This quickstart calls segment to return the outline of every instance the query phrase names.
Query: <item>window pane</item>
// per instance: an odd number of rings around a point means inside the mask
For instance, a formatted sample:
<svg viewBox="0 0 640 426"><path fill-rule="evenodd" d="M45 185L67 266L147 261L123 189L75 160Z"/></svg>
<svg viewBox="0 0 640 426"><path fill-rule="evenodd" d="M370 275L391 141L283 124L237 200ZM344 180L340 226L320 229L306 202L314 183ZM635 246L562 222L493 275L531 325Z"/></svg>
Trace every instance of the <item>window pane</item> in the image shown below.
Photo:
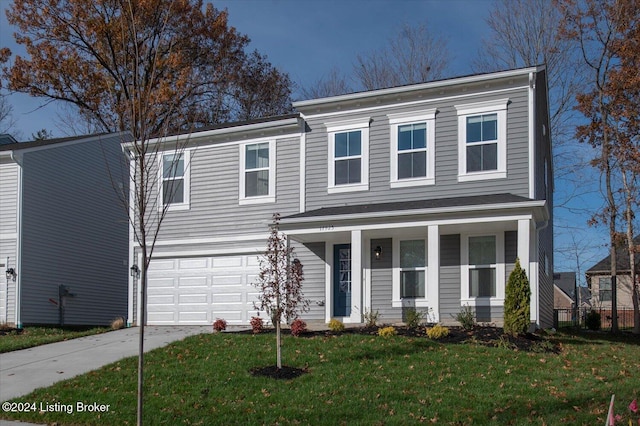
<svg viewBox="0 0 640 426"><path fill-rule="evenodd" d="M398 149L399 151L411 149L412 145L412 125L403 125L398 127Z"/></svg>
<svg viewBox="0 0 640 426"><path fill-rule="evenodd" d="M412 153L412 160L413 172L412 177L426 177L426 151L421 152L416 152Z"/></svg>
<svg viewBox="0 0 640 426"><path fill-rule="evenodd" d="M262 171L247 172L245 175L245 197L262 196L269 195L269 172L266 170L260 170Z"/></svg>
<svg viewBox="0 0 640 426"><path fill-rule="evenodd" d="M495 236L481 236L479 237L469 237L469 265L488 265L496 263L496 245Z"/></svg>
<svg viewBox="0 0 640 426"><path fill-rule="evenodd" d="M490 114L482 116L483 120L482 125L482 141L486 141L497 140L497 114Z"/></svg>
<svg viewBox="0 0 640 426"><path fill-rule="evenodd" d="M476 145L472 146L467 146L467 172L471 172L482 171L482 145Z"/></svg>
<svg viewBox="0 0 640 426"><path fill-rule="evenodd" d="M348 156L356 156L361 155L361 132L359 131L348 132Z"/></svg>
<svg viewBox="0 0 640 426"><path fill-rule="evenodd" d="M262 168L269 167L269 143L264 143L262 144L247 145L245 149L245 168L249 170L257 168Z"/></svg>
<svg viewBox="0 0 640 426"><path fill-rule="evenodd" d="M493 143L495 144L490 144L482 145L482 170L486 171L487 170L497 170L497 143Z"/></svg>
<svg viewBox="0 0 640 426"><path fill-rule="evenodd" d="M605 278L599 278L599 289L602 290L610 290L612 289L611 284L611 278L609 277Z"/></svg>
<svg viewBox="0 0 640 426"><path fill-rule="evenodd" d="M400 268L414 268L425 267L425 240L409 240L407 241L400 241Z"/></svg>
<svg viewBox="0 0 640 426"><path fill-rule="evenodd" d="M257 167L261 168L265 168L269 167L269 146L268 142L263 144L259 144L258 147L258 162Z"/></svg>
<svg viewBox="0 0 640 426"><path fill-rule="evenodd" d="M469 270L469 295L472 297L496 297L496 279L495 268L477 268Z"/></svg>
<svg viewBox="0 0 640 426"><path fill-rule="evenodd" d="M335 162L335 185L345 184L349 183L349 160L341 160Z"/></svg>
<svg viewBox="0 0 640 426"><path fill-rule="evenodd" d="M348 160L349 174L349 183L360 183L361 181L361 163L360 159L350 159L352 160Z"/></svg>
<svg viewBox="0 0 640 426"><path fill-rule="evenodd" d="M172 154L168 155L163 155L163 178L180 177L184 177L184 161L183 154Z"/></svg>
<svg viewBox="0 0 640 426"><path fill-rule="evenodd" d="M174 180L165 180L163 183L163 204L165 205L169 204L182 203L184 202L184 179L176 179Z"/></svg>
<svg viewBox="0 0 640 426"><path fill-rule="evenodd" d="M426 123L419 123L413 125L413 140L412 149L421 149L426 147Z"/></svg>
<svg viewBox="0 0 640 426"><path fill-rule="evenodd" d="M478 142L482 140L482 116L475 116L471 117L467 117L467 127L466 131L467 135L467 143L472 142Z"/></svg>
<svg viewBox="0 0 640 426"><path fill-rule="evenodd" d="M398 154L398 179L402 179L409 178L413 177L412 170L412 153L408 153L404 154Z"/></svg>
<svg viewBox="0 0 640 426"><path fill-rule="evenodd" d="M410 298L425 297L425 271L401 271L401 298Z"/></svg>
<svg viewBox="0 0 640 426"><path fill-rule="evenodd" d="M347 145L348 137L348 133L335 133L335 158L344 157L348 155L348 143Z"/></svg>
<svg viewBox="0 0 640 426"><path fill-rule="evenodd" d="M607 301L611 301L612 299L612 291L610 290L600 290L599 293L599 300L602 302Z"/></svg>

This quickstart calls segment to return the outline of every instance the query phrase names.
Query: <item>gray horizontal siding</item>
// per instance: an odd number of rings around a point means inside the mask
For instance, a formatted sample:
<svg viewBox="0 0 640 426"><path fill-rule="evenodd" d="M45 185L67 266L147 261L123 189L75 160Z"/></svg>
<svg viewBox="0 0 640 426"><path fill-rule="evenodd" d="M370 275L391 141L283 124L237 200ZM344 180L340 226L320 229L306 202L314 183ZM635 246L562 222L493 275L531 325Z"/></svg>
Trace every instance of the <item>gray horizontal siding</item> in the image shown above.
<svg viewBox="0 0 640 426"><path fill-rule="evenodd" d="M375 260L373 254L371 260L371 304L373 313L378 312L380 323L391 322L401 319L402 315L401 309L392 307L392 260L393 256L392 249L392 238L385 239L371 239L371 247L380 246L384 255L379 260Z"/></svg>
<svg viewBox="0 0 640 426"><path fill-rule="evenodd" d="M452 235L440 235L440 248L441 252L440 265L440 283L439 288L440 318L441 322L447 323L453 321L461 309L460 303L461 293L461 273L460 262L461 258L460 251L460 234L454 234Z"/></svg>
<svg viewBox="0 0 640 426"><path fill-rule="evenodd" d="M435 100L431 103L418 106L396 106L392 108L355 113L347 111L338 118L331 119L311 117L309 121L310 131L307 135L307 210L330 206L373 203L383 199L390 202L411 200L444 198L454 196L477 195L495 193L510 193L522 196L529 196L528 173L528 93L526 88L509 92L491 95L481 94L454 100ZM485 101L506 97L510 99L507 111L507 178L487 181L458 182L458 118L456 109L451 105ZM386 115L390 113L417 112L429 108L439 109L435 120L436 142L436 154L435 185L406 188L390 188L390 125ZM327 193L328 177L328 137L324 121L352 119L370 117L369 178L369 191L332 194Z"/></svg>
<svg viewBox="0 0 640 426"><path fill-rule="evenodd" d="M299 137L276 140L276 203L239 205L239 185L240 149L238 144L228 144L217 146L202 146L192 151L190 173L190 210L169 211L161 227L159 240L230 236L267 232L273 213L277 212L284 216L299 212Z"/></svg>
<svg viewBox="0 0 640 426"><path fill-rule="evenodd" d="M308 243L303 245L298 243L293 244L296 256L301 262L303 266L304 279L303 284L303 293L305 298L309 300L309 311L300 315L304 320L321 321L325 320L325 261L325 243L320 242L316 243Z"/></svg>
<svg viewBox="0 0 640 426"><path fill-rule="evenodd" d="M128 242L128 226L124 207L119 202L106 166L105 157L110 160L110 171L114 177L122 176L120 167L124 165L118 136L105 139L25 153L23 168L23 223L21 293L22 323L58 323L58 309L48 299L58 299L58 285L67 285L76 296L67 301L65 324L107 324L117 316L126 317L127 310Z"/></svg>
<svg viewBox="0 0 640 426"><path fill-rule="evenodd" d="M18 190L18 165L12 162L0 162L0 235L13 233L17 233L17 208L18 200L17 196Z"/></svg>

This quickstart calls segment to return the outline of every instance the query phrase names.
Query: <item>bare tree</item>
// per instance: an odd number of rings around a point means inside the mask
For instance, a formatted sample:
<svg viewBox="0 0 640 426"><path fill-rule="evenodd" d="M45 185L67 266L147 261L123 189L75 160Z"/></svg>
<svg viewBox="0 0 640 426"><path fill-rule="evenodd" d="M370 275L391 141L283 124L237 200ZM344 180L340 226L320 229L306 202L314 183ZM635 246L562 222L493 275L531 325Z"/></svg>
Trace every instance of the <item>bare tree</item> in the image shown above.
<svg viewBox="0 0 640 426"><path fill-rule="evenodd" d="M8 100L4 95L0 95L0 134L5 133L10 133L15 126L16 122L12 114L13 110L12 106L9 104Z"/></svg>
<svg viewBox="0 0 640 426"><path fill-rule="evenodd" d="M319 79L310 86L301 89L301 94L303 99L314 99L335 96L353 92L353 90L347 81L347 79L342 75L338 69L334 67L330 71L330 72Z"/></svg>
<svg viewBox="0 0 640 426"><path fill-rule="evenodd" d="M365 90L370 90L416 83L420 83L441 78L445 75L449 65L449 56L447 44L445 40L431 32L425 24L415 27L404 24L394 38L390 39L388 45L384 48L372 50L371 52L357 56L353 73L355 81Z"/></svg>

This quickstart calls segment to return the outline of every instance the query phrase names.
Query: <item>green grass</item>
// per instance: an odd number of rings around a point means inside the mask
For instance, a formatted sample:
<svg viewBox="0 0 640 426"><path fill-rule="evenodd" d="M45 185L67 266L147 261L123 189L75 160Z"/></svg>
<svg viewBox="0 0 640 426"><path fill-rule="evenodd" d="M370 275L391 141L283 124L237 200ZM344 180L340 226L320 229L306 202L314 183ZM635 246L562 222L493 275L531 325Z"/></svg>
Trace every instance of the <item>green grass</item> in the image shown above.
<svg viewBox="0 0 640 426"><path fill-rule="evenodd" d="M537 424L604 424L611 394L616 394L617 411L626 416L626 407L633 398L640 396L640 339L628 336L617 338L595 333L576 335L560 333L551 338L561 347L560 353L532 353L476 344L442 344L427 339L402 336L382 337L351 334L330 337L284 338L283 364L308 369L308 373L289 381L251 376L249 369L275 364L274 336L218 333L194 336L149 353L145 358L145 425L303 424L324 425L358 425L431 423L442 424ZM74 404L78 401L110 405L106 413L0 413L8 418L42 423L132 425L136 419L137 357L126 359L98 370L35 392L16 401L41 404Z"/></svg>
<svg viewBox="0 0 640 426"><path fill-rule="evenodd" d="M2 353L29 348L45 344L57 342L100 333L106 332L111 329L107 327L98 327L82 330L78 330L55 327L27 327L22 330L14 330L0 336L0 353Z"/></svg>

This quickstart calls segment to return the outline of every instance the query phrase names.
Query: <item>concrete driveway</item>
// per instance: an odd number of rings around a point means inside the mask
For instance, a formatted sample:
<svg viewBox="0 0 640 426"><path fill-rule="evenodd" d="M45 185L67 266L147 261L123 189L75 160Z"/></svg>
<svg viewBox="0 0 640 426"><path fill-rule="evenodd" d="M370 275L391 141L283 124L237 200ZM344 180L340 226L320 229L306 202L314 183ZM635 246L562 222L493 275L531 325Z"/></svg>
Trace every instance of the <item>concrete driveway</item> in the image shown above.
<svg viewBox="0 0 640 426"><path fill-rule="evenodd" d="M0 402L26 395L36 389L49 386L55 383L96 369L124 358L138 354L139 328L135 327L36 347L23 350L0 354ZM191 335L212 332L211 326L146 326L145 331L145 352L185 338Z"/></svg>

